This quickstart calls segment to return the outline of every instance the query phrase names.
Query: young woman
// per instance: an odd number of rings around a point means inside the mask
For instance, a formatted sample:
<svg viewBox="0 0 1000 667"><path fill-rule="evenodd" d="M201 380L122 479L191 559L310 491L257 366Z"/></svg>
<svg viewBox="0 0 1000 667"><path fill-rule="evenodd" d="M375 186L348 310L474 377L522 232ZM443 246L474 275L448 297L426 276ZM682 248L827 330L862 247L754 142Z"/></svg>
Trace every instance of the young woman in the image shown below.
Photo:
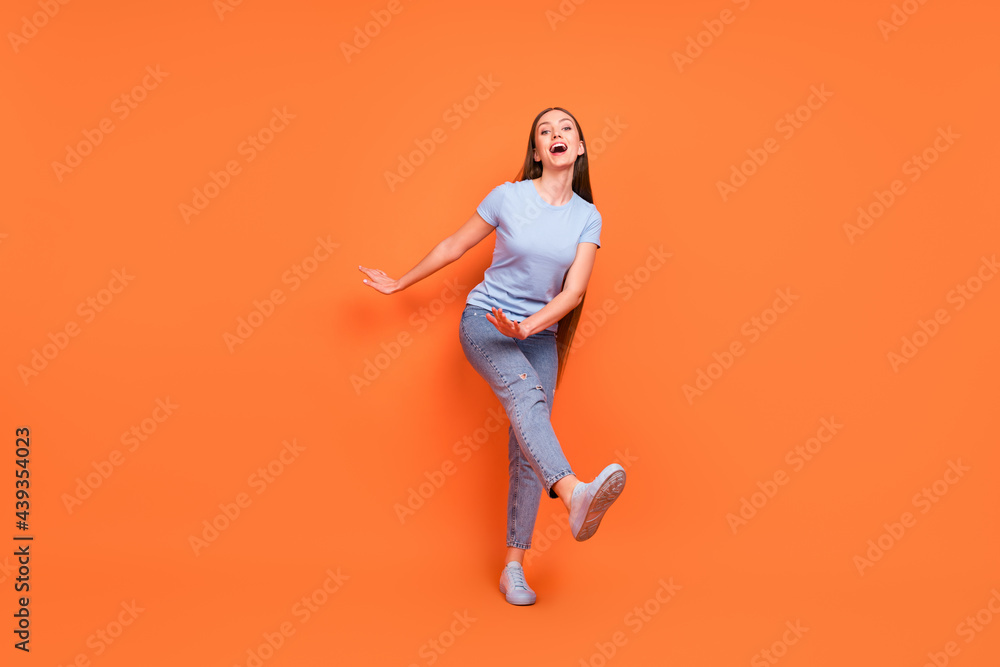
<svg viewBox="0 0 1000 667"><path fill-rule="evenodd" d="M397 281L382 271L358 266L367 277L362 281L385 295L400 291L456 260L495 230L497 234L492 263L485 273L483 281L470 291L459 325L460 339L465 356L498 397L509 419L509 480L506 555L499 586L509 604L533 605L537 594L527 585L521 563L532 536L542 490L565 504L573 537L580 542L593 536L606 512L625 486L625 470L618 464L610 464L589 484L578 480L563 453L550 421L555 389L562 375L600 241L602 218L592 202L587 155L582 132L574 116L559 106L541 111L532 123L525 161L514 182L498 185L482 201L474 215Z"/></svg>

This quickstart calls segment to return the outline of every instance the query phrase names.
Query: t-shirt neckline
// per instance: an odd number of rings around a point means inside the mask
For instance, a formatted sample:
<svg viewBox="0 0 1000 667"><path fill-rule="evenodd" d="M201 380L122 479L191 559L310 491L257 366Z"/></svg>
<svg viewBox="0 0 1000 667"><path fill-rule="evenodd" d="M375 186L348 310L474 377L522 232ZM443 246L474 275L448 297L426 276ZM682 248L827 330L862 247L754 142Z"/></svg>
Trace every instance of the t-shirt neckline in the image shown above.
<svg viewBox="0 0 1000 667"><path fill-rule="evenodd" d="M571 196L571 199L566 204L560 205L553 205L544 200L534 183L534 179L526 179L537 200L543 205L551 209L560 210L564 210L572 204L575 197ZM575 191L572 195L576 195Z"/></svg>

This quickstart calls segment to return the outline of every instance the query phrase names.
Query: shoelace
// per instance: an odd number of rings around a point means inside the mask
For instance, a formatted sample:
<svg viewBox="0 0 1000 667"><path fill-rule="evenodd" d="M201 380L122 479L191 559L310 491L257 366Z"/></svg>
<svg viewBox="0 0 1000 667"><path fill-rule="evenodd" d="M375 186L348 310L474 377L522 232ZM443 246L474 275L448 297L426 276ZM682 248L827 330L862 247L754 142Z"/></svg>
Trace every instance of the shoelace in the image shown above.
<svg viewBox="0 0 1000 667"><path fill-rule="evenodd" d="M507 568L508 577L511 580L512 588L528 589L522 568Z"/></svg>

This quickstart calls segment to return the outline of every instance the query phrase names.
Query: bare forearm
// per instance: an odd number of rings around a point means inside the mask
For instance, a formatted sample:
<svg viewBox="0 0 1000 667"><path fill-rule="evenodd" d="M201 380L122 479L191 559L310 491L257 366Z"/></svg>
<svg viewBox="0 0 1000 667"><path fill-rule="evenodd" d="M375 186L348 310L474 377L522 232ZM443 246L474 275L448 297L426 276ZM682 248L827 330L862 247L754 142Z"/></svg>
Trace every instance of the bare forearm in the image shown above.
<svg viewBox="0 0 1000 667"><path fill-rule="evenodd" d="M461 255L456 255L447 242L443 241L435 246L421 261L399 279L399 290L405 289L439 270L457 259Z"/></svg>
<svg viewBox="0 0 1000 667"><path fill-rule="evenodd" d="M559 321L581 302L582 295L567 291L563 291L555 297L541 309L532 315L524 319L520 324L526 331L529 336L546 329Z"/></svg>

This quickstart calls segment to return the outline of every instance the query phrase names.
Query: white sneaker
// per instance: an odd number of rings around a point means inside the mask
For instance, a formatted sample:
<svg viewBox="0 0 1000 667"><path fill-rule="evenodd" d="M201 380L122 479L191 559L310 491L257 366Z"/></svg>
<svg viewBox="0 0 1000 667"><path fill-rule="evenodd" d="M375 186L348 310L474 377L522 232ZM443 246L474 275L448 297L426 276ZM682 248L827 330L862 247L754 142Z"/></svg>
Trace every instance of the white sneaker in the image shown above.
<svg viewBox="0 0 1000 667"><path fill-rule="evenodd" d="M572 534L577 541L587 540L595 533L606 511L619 496L624 487L626 479L624 468L616 463L608 466L590 483L579 483L573 490L570 503L569 522Z"/></svg>
<svg viewBox="0 0 1000 667"><path fill-rule="evenodd" d="M530 605L535 603L537 594L527 585L521 564L516 561L510 561L502 571L499 586L500 591L505 594L507 602L514 605Z"/></svg>

